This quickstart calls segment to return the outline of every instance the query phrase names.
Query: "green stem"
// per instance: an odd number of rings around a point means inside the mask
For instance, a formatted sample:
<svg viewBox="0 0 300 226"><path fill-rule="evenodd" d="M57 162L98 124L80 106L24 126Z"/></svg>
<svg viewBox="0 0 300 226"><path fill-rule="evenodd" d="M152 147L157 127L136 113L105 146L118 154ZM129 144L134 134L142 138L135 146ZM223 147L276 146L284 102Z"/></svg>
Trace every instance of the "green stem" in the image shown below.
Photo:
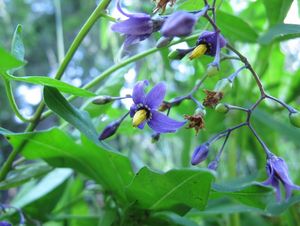
<svg viewBox="0 0 300 226"><path fill-rule="evenodd" d="M81 43L91 28L102 14L102 13L107 7L111 0L102 0L101 2L93 12L90 16L77 35L71 45L65 57L60 65L56 74L54 78L59 80L62 76L65 70L72 58ZM24 146L25 146L27 141L23 141L19 146L12 151L0 170L0 182L5 180L6 176L11 168L12 164L16 157L21 151ZM46 104L42 101L38 107L33 117L33 120L26 128L25 132L31 132L35 129L39 122L44 108Z"/></svg>
<svg viewBox="0 0 300 226"><path fill-rule="evenodd" d="M3 78L6 92L6 94L8 98L10 104L17 117L24 122L30 122L34 119L30 118L27 118L21 114L21 112L19 110L14 98L12 89L11 85L10 80L3 75L2 78Z"/></svg>
<svg viewBox="0 0 300 226"><path fill-rule="evenodd" d="M64 43L63 30L62 20L61 9L61 0L56 0L54 1L55 7L56 25L56 31L57 43L57 47L58 61L60 64L63 60L65 53Z"/></svg>

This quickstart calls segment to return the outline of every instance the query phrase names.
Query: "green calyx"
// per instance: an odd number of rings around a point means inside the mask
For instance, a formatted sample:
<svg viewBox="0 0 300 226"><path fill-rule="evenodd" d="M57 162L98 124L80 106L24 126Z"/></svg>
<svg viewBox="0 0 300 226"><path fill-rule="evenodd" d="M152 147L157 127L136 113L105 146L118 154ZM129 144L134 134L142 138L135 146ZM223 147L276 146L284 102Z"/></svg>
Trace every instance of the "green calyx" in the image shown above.
<svg viewBox="0 0 300 226"><path fill-rule="evenodd" d="M216 111L220 113L226 113L230 110L229 109L225 104L221 103L219 103L215 108Z"/></svg>
<svg viewBox="0 0 300 226"><path fill-rule="evenodd" d="M291 113L289 116L291 124L295 126L296 127L300 128L300 112L294 112L296 113Z"/></svg>
<svg viewBox="0 0 300 226"><path fill-rule="evenodd" d="M224 94L225 95L230 91L232 87L232 83L228 78L224 78L224 79L219 80L216 85L214 89L215 92L220 92Z"/></svg>

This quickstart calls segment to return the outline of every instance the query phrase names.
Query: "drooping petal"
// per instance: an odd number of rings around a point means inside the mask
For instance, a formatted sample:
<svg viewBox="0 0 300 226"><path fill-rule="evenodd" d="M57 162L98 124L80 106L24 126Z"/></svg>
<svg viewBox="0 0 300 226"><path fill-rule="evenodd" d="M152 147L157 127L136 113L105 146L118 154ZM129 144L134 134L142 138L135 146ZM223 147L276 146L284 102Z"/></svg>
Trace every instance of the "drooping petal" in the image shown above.
<svg viewBox="0 0 300 226"><path fill-rule="evenodd" d="M155 110L153 110L151 111L152 117L148 123L149 127L153 129L155 131L159 133L167 133L174 132L185 124L185 122L181 122L174 120L163 114Z"/></svg>
<svg viewBox="0 0 300 226"><path fill-rule="evenodd" d="M153 87L147 95L145 99L145 100L144 104L148 106L149 108L154 110L158 108L162 103L164 99L166 92L166 87L164 83L159 83Z"/></svg>
<svg viewBox="0 0 300 226"><path fill-rule="evenodd" d="M124 48L126 48L131 45L135 44L146 39L151 35L149 34L145 35L126 35L126 38L124 42Z"/></svg>
<svg viewBox="0 0 300 226"><path fill-rule="evenodd" d="M131 119L133 117L138 108L136 104L134 104L130 107L130 112L129 110L130 114L129 112Z"/></svg>
<svg viewBox="0 0 300 226"><path fill-rule="evenodd" d="M141 13L127 13L122 9L121 5L120 0L117 0L117 7L118 11L122 13L124 15L128 17L142 17L147 16L147 14Z"/></svg>
<svg viewBox="0 0 300 226"><path fill-rule="evenodd" d="M146 80L142 81L140 81L136 83L133 89L132 98L135 104L143 104L145 101L145 90L144 92L145 87L150 83Z"/></svg>
<svg viewBox="0 0 300 226"><path fill-rule="evenodd" d="M138 35L151 34L153 30L153 23L149 15L148 17L141 18L137 18L133 17L123 21L119 22L116 23L112 25L112 30L123 34Z"/></svg>

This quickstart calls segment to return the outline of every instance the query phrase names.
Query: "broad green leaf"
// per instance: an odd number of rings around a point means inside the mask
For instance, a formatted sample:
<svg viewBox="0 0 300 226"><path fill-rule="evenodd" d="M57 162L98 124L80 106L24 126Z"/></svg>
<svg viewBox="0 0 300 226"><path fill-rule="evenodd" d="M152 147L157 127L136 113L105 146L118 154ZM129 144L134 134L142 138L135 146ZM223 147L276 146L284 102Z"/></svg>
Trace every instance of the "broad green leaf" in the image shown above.
<svg viewBox="0 0 300 226"><path fill-rule="evenodd" d="M226 38L231 39L237 41L254 43L257 41L258 35L256 31L246 22L242 19L236 16L227 13L222 11L218 11L217 14L217 23L221 30L221 32L225 37Z"/></svg>
<svg viewBox="0 0 300 226"><path fill-rule="evenodd" d="M270 194L274 195L271 188L267 187L265 187L256 183L251 183L247 185L236 186L220 185L214 184L213 187L212 192L210 197L213 198L218 198L227 197L232 198L248 206L254 207L258 208L263 209L267 206L268 200L270 198Z"/></svg>
<svg viewBox="0 0 300 226"><path fill-rule="evenodd" d="M44 87L44 99L47 106L54 112L59 116L68 122L84 134L90 139L94 141L94 142L98 142L98 139L97 132L87 112L78 110L67 101L60 93L57 89L50 87L45 86L47 87Z"/></svg>
<svg viewBox="0 0 300 226"><path fill-rule="evenodd" d="M10 171L5 180L0 183L0 190L8 189L9 188L18 186L32 179L41 177L52 170L52 167L42 162L36 162L38 163L33 163L16 167L15 169Z"/></svg>
<svg viewBox="0 0 300 226"><path fill-rule="evenodd" d="M0 47L0 72L5 72L11 69L18 68L24 65L25 64L24 62L17 59L10 53L8 52L4 49Z"/></svg>
<svg viewBox="0 0 300 226"><path fill-rule="evenodd" d="M265 7L269 22L271 26L275 24L283 22L286 16L293 1L294 0L263 0L264 5Z"/></svg>
<svg viewBox="0 0 300 226"><path fill-rule="evenodd" d="M12 55L16 57L19 60L24 62L25 50L22 38L22 27L19 23L16 28L13 36L11 50Z"/></svg>
<svg viewBox="0 0 300 226"><path fill-rule="evenodd" d="M22 82L52 87L56 88L60 91L66 93L76 95L74 96L92 97L96 96L95 94L87 90L82 89L71 85L67 83L63 82L59 80L44 76L35 76L21 77L17 77L12 75L6 74L6 77L11 80Z"/></svg>
<svg viewBox="0 0 300 226"><path fill-rule="evenodd" d="M185 206L189 208L196 208L201 210L205 208L207 202L212 181L214 180L214 175L211 171L207 170L177 169L171 170L163 174L152 171L146 167L143 167L136 175L133 181L126 190L126 192L130 200L135 201L139 207L152 210L176 210L181 206Z"/></svg>
<svg viewBox="0 0 300 226"><path fill-rule="evenodd" d="M100 184L107 190L114 193L115 197L119 198L123 201L126 200L125 188L131 181L133 177L133 172L128 158L118 153L105 150L90 141L87 138L83 144L76 143L72 138L56 128L50 130L25 134L11 134L7 135L9 141L14 147L18 147L20 143L25 141L27 142L22 152L25 157L29 159L38 159L42 158L50 164L56 167L69 167L90 177Z"/></svg>
<svg viewBox="0 0 300 226"><path fill-rule="evenodd" d="M202 9L204 6L203 0L180 0L176 2L175 9L178 10L193 11Z"/></svg>
<svg viewBox="0 0 300 226"><path fill-rule="evenodd" d="M274 41L278 41L290 39L300 37L300 25L290 24L277 24L269 29L266 33L259 38L259 43L264 44L268 44Z"/></svg>
<svg viewBox="0 0 300 226"><path fill-rule="evenodd" d="M286 210L293 205L300 202L300 195L295 196L291 197L288 201L284 201L280 202L279 203L275 201L269 204L266 210L266 212L267 212L273 215L278 215L285 211Z"/></svg>

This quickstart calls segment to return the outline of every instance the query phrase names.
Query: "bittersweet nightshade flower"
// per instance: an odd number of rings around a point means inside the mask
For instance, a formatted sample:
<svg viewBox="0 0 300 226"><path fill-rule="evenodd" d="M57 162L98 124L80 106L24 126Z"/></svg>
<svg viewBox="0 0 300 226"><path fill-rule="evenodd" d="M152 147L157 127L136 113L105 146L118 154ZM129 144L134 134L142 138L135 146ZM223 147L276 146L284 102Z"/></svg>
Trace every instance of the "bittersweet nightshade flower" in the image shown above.
<svg viewBox="0 0 300 226"><path fill-rule="evenodd" d="M269 185L274 187L276 191L276 197L279 202L281 199L280 184L281 182L285 189L286 200L287 198L288 200L291 196L292 190L300 190L300 186L295 185L292 181L289 176L288 167L284 160L272 154L268 157L267 162L266 169L268 176L269 176L267 180L262 183L264 185Z"/></svg>
<svg viewBox="0 0 300 226"><path fill-rule="evenodd" d="M204 143L197 147L195 149L192 156L191 163L192 165L196 165L200 163L206 159L208 155L209 151L209 145L208 143Z"/></svg>
<svg viewBox="0 0 300 226"><path fill-rule="evenodd" d="M137 83L134 87L132 97L134 103L130 109L130 115L133 119L133 126L138 128L143 129L146 123L148 124L151 129L158 133L165 133L174 132L185 124L185 122L181 122L174 120L163 114L157 111L158 109L163 102L165 95L166 91L166 87L163 83L159 83L151 89L147 96L144 91L144 87L148 85L148 81L144 80L146 81L141 81Z"/></svg>
<svg viewBox="0 0 300 226"><path fill-rule="evenodd" d="M169 16L167 20L164 23L161 29L161 32L163 36L168 37L182 37L190 35L193 31L195 25L198 19L205 13L207 9L206 8L197 13L191 13L183 11L178 11Z"/></svg>
<svg viewBox="0 0 300 226"><path fill-rule="evenodd" d="M126 47L132 44L134 44L140 41L144 40L150 36L153 32L157 31L161 28L163 21L159 20L152 20L151 16L147 14L143 13L125 13L121 7L120 2L119 0L117 2L117 7L120 12L127 17L128 17L128 19L120 22L114 23L116 24L112 25L112 31L118 32L124 34L126 38L124 42L124 46Z"/></svg>

